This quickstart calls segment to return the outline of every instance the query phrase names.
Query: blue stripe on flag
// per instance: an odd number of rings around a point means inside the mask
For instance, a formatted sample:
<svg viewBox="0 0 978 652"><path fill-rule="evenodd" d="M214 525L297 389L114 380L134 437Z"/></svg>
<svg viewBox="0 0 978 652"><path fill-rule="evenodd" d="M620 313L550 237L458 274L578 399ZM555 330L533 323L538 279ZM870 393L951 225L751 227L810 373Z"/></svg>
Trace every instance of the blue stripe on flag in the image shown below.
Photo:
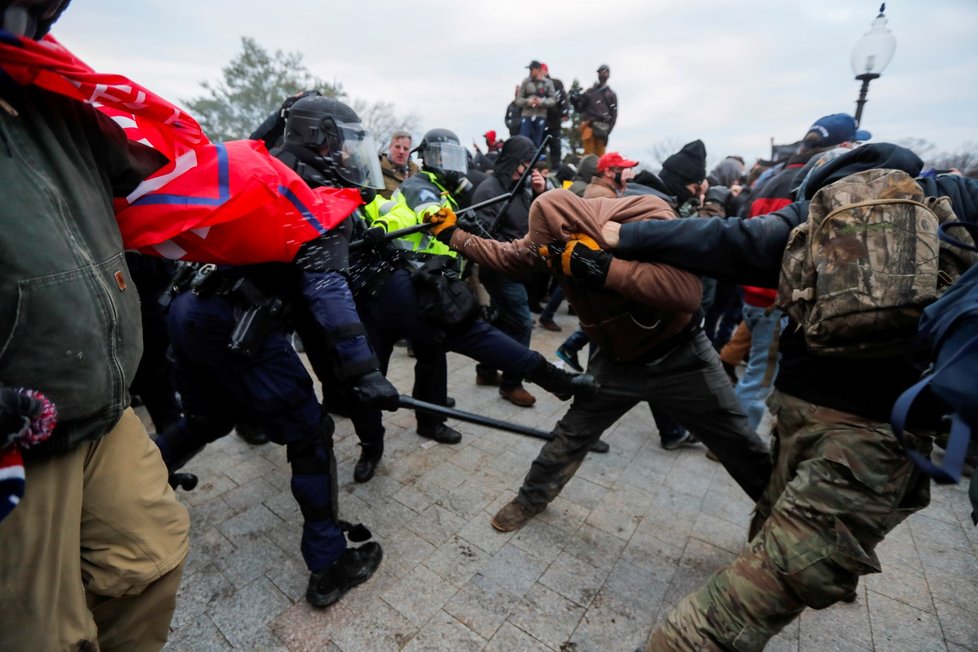
<svg viewBox="0 0 978 652"><path fill-rule="evenodd" d="M294 193L285 186L279 186L278 190L302 215L321 235L328 231L322 224L302 202L298 198Z"/></svg>
<svg viewBox="0 0 978 652"><path fill-rule="evenodd" d="M132 205L161 205L170 204L188 206L221 206L230 198L229 181L229 158L225 144L215 144L218 164L218 197L214 198L172 194L153 194L147 195L135 201Z"/></svg>

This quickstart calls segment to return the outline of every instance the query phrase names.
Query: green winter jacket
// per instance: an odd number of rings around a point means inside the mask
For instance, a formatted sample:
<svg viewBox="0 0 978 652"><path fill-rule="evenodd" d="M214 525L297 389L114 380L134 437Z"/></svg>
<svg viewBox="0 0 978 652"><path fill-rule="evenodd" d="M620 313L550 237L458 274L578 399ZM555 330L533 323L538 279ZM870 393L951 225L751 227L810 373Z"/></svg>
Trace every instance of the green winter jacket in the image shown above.
<svg viewBox="0 0 978 652"><path fill-rule="evenodd" d="M0 207L0 384L41 390L58 409L58 425L50 441L29 451L32 458L65 452L81 441L100 438L114 426L129 403L128 389L142 351L139 300L123 256L123 248L112 205L112 196L128 194L145 176L165 162L162 157L141 145L130 145L120 127L88 105L31 87L20 87L0 79L0 184L4 195Z"/></svg>

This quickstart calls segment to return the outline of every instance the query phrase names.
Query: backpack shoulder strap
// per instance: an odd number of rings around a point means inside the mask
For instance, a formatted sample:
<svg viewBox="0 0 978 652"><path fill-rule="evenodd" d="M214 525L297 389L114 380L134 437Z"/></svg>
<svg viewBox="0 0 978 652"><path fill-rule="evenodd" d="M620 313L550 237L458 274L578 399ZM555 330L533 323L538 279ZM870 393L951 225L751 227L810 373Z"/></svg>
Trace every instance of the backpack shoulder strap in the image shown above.
<svg viewBox="0 0 978 652"><path fill-rule="evenodd" d="M922 391L963 356L978 346L978 334L966 342L939 367L902 393L893 406L891 413L891 426L895 435L917 467L932 478L939 484L955 484L959 482L971 434L971 428L960 413L952 413L952 426L942 466L935 465L926 457L908 446L903 436L907 418L913 404Z"/></svg>

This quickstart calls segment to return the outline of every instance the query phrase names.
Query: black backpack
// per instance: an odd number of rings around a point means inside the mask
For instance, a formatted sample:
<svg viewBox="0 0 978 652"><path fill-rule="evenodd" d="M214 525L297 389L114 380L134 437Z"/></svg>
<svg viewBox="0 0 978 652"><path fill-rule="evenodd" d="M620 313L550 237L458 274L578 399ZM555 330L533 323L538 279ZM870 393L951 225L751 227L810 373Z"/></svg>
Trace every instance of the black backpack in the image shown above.
<svg viewBox="0 0 978 652"><path fill-rule="evenodd" d="M938 466L922 455L904 446L916 465L940 484L957 483L960 479L962 467L973 431L978 428L978 264L973 264L940 298L925 309L920 321L918 337L929 348L931 365L923 378L899 397L891 412L891 424L897 437L903 442L902 432L911 406L918 395L926 389L936 396L950 409L951 431L942 466ZM978 224L956 222L940 226L939 232L941 239L963 249L978 253L978 246L951 237L948 233L952 228L965 229L978 241ZM973 508L972 518L978 526L978 472L972 476L969 494Z"/></svg>

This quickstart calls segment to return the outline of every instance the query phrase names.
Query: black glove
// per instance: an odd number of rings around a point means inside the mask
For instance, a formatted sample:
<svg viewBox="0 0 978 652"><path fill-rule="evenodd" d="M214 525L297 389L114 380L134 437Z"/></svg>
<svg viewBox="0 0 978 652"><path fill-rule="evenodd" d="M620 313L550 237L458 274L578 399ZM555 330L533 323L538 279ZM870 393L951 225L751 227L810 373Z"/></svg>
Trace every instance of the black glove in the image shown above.
<svg viewBox="0 0 978 652"><path fill-rule="evenodd" d="M352 391L354 401L362 408L377 408L392 411L396 411L399 407L399 391L378 371L371 371L358 378L353 384Z"/></svg>
<svg viewBox="0 0 978 652"><path fill-rule="evenodd" d="M380 226L374 226L364 231L362 237L365 246L372 248L380 247L387 243L387 230Z"/></svg>
<svg viewBox="0 0 978 652"><path fill-rule="evenodd" d="M42 407L41 402L10 388L0 386L0 449L5 448L29 426L32 419L40 415Z"/></svg>
<svg viewBox="0 0 978 652"><path fill-rule="evenodd" d="M312 89L299 92L287 98L283 103L280 108L279 114L282 119L286 118L288 111L297 100L311 96L320 96L321 94L318 89Z"/></svg>
<svg viewBox="0 0 978 652"><path fill-rule="evenodd" d="M719 185L715 186L710 186L705 196L705 202L714 202L726 208L727 203L731 196L731 191L728 187Z"/></svg>
<svg viewBox="0 0 978 652"><path fill-rule="evenodd" d="M575 279L587 285L600 288L604 287L610 267L613 255L601 249L597 242L587 235L581 234L572 234L571 239L566 243L555 242L544 246L539 249L540 255L547 259L547 263L552 271Z"/></svg>

